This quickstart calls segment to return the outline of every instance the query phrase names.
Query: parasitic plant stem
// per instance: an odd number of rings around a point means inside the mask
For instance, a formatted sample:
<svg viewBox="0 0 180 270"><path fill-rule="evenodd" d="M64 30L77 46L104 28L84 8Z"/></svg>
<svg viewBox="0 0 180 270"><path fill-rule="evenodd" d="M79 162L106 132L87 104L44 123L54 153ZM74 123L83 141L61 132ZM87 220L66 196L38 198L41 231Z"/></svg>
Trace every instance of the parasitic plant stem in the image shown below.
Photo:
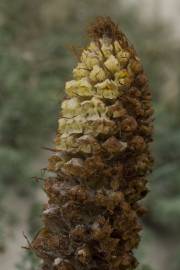
<svg viewBox="0 0 180 270"><path fill-rule="evenodd" d="M91 41L87 48L83 49L79 64L73 69L73 80L67 82L65 86L67 97L62 103L58 130L52 155L49 160L48 169L53 175L45 180L44 188L49 199L43 214L44 227L32 242L32 248L43 261L42 270L128 270L136 268L137 262L132 252L138 246L140 239L139 233L141 229L139 219L146 210L138 203L148 192L146 185L147 181L146 177L151 170L152 162L149 145L152 140L152 115L151 94L148 86L148 82L141 63L134 49L129 43L126 37L109 18L99 17L90 27L88 31Z"/></svg>

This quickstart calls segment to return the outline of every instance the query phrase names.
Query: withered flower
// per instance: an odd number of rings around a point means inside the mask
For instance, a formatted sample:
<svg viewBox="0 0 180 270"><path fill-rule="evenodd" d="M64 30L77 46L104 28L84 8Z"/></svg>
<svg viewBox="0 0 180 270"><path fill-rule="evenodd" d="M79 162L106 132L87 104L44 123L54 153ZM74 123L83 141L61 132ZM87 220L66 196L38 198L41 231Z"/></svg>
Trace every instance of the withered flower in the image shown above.
<svg viewBox="0 0 180 270"><path fill-rule="evenodd" d="M78 64L73 70L73 80L66 83L65 88L67 97L62 103L58 129L53 154L49 160L48 171L53 172L53 176L45 180L44 188L49 200L43 212L44 227L33 241L31 247L43 261L42 269L51 270L128 270L136 268L137 262L132 251L137 247L140 240L139 233L141 229L139 218L145 211L138 202L148 193L146 176L151 172L152 162L149 145L152 140L152 117L151 94L149 90L147 78L143 70L142 64L134 49L129 43L126 37L109 18L99 17L89 29L89 35L91 39L90 45L83 51Z"/></svg>

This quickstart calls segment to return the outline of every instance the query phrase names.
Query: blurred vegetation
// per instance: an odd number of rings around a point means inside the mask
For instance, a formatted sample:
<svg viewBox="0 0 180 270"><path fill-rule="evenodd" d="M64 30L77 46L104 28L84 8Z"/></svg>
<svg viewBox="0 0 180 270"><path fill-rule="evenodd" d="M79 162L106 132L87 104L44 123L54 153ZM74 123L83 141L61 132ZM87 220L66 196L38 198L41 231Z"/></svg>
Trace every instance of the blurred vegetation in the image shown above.
<svg viewBox="0 0 180 270"><path fill-rule="evenodd" d="M153 92L155 113L155 141L153 148L155 159L155 166L150 185L151 192L146 201L147 207L151 210L144 222L148 228L141 250L147 245L150 231L160 242L162 238L174 243L171 252L168 245L164 247L164 252L170 255L180 244L180 237L178 233L180 224L180 173L179 169L180 163L180 112L179 105L180 97L179 86L180 82L179 65L180 60L178 56L180 52L180 48L171 35L171 29L157 18L152 21L141 21L141 10L139 5L132 5L131 8L124 7L124 1L94 0L80 0L76 1L70 0L37 0L26 1L22 0L11 1L7 0L0 0L0 71L1 75L0 106L0 207L1 214L0 229L0 250L4 249L5 237L4 229L6 223L12 222L5 210L5 202L8 198L8 191L13 190L20 196L24 196L23 201L33 194L35 185L31 179L37 172L37 168L42 156L42 147L52 144L51 138L56 128L59 103L63 96L64 81L71 77L71 70L76 60L71 54L70 49L71 45L82 46L86 40L84 32L89 22L98 15L107 15L112 17L121 27L135 46L144 64L150 83ZM39 216L39 206L35 203L30 212L29 232L33 234L37 229L39 220L34 217ZM34 270L35 259L29 252L18 266L19 270ZM180 268L179 255L172 260L168 260L167 269L176 270ZM26 262L31 261L30 267ZM144 266L143 270L150 268ZM149 255L144 253L145 257Z"/></svg>
<svg viewBox="0 0 180 270"><path fill-rule="evenodd" d="M35 201L37 202L34 202L30 210L28 221L27 221L29 226L28 237L30 236L32 238L34 237L35 233L38 233L38 229L40 225L40 219L43 209L42 210L42 205L39 201ZM36 255L30 250L26 250L26 251L22 257L23 258L19 258L19 262L16 265L16 269L19 270L35 270L39 269L40 265L40 262ZM25 245L28 246L28 243Z"/></svg>

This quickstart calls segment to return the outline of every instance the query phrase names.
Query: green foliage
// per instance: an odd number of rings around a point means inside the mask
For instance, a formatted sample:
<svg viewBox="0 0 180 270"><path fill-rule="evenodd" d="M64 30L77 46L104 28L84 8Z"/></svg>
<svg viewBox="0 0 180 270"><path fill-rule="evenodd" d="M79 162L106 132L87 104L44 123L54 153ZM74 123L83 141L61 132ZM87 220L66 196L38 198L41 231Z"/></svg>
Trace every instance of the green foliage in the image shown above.
<svg viewBox="0 0 180 270"><path fill-rule="evenodd" d="M35 49L29 50L21 48L21 42L18 40L22 34L22 29L20 29L17 37L11 36L8 40L4 39L0 47L0 60L1 84L2 90L0 96L0 111L1 115L0 124L0 141L1 145L0 152L1 181L6 185L12 184L19 189L29 190L29 186L27 183L28 176L33 174L27 169L30 162L43 145L51 132L53 126L55 126L55 120L51 116L56 114L55 103L57 93L54 87L57 82L61 83L57 76L52 76L51 72L46 72L39 62L38 57L42 57ZM3 32L9 34L10 30L14 33L12 29L18 30L18 21L14 23L14 21L8 20L9 10L7 10L7 14L3 13L5 22L1 27ZM55 90L50 90L50 85ZM21 11L15 10L17 14Z"/></svg>
<svg viewBox="0 0 180 270"><path fill-rule="evenodd" d="M149 266L147 265L143 265L139 267L138 266L137 270L151 270L153 269Z"/></svg>
<svg viewBox="0 0 180 270"><path fill-rule="evenodd" d="M40 218L43 210L42 208L42 204L39 202L34 202L30 210L28 221L29 228L29 232L30 236L34 237L34 233L37 232L40 227L41 222Z"/></svg>
<svg viewBox="0 0 180 270"><path fill-rule="evenodd" d="M172 256L171 265L171 270L179 270L180 262L180 247L178 244L178 247L175 253L174 254L173 258Z"/></svg>
<svg viewBox="0 0 180 270"><path fill-rule="evenodd" d="M148 200L148 206L151 210L151 221L155 226L159 225L163 229L166 231L170 230L176 234L178 232L180 224L180 201L179 197L180 187L180 181L179 183L180 175L179 169L180 163L180 124L177 118L178 112L176 106L171 110L168 108L157 112L157 117L155 144L155 148L156 166L152 176L151 191Z"/></svg>
<svg viewBox="0 0 180 270"><path fill-rule="evenodd" d="M27 251L24 255L21 261L21 262L16 264L16 269L19 270L37 270L39 268L40 264L38 259L34 254L33 252L29 251Z"/></svg>
<svg viewBox="0 0 180 270"><path fill-rule="evenodd" d="M47 42L41 35L37 38L40 29L38 26L38 14L34 15L37 18L31 21L32 9L29 9L29 5L21 0L17 0L15 4L10 1L2 0L0 4L0 69L1 77L0 81L1 85L0 96L0 172L0 191L2 195L0 198L0 205L1 215L0 228L1 242L2 250L5 236L4 228L7 226L7 216L12 214L5 212L4 203L9 190L13 188L16 193L23 195L30 195L33 187L31 177L35 174L31 165L34 160L41 149L46 143L56 124L57 105L61 96L60 89L62 85L62 79L59 75L59 72L54 72L57 67L57 61L49 63L49 59L56 59L56 50L63 53L64 49L56 43ZM42 50L43 42L47 44L46 50Z"/></svg>
<svg viewBox="0 0 180 270"><path fill-rule="evenodd" d="M35 201L31 207L28 220L28 228L29 226L28 234L30 237L34 237L35 232L37 233L40 226L40 215L42 212L42 207L41 203ZM16 269L19 270L37 270L40 265L39 259L36 256L33 251L29 250L28 250L23 254L22 258L19 258L19 263L16 264ZM28 246L28 243L27 244Z"/></svg>

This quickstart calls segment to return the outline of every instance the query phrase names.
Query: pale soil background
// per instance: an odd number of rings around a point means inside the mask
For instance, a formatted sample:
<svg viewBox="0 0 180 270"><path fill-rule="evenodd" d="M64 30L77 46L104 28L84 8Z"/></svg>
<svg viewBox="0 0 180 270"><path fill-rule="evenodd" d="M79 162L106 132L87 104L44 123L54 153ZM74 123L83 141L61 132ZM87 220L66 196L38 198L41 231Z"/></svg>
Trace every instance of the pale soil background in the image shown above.
<svg viewBox="0 0 180 270"><path fill-rule="evenodd" d="M8 205L11 205L11 211L14 206L14 211L17 211L17 209L21 209L19 216L19 223L15 227L6 229L7 233L13 237L8 243L6 248L6 252L0 255L0 269L5 270L15 270L15 264L20 261L20 259L24 251L21 247L27 244L23 236L23 232L27 231L26 223L30 207L32 202L26 202L24 205L23 201L14 196L12 191L8 201ZM140 9L142 9L142 18L145 20L154 20L160 16L167 24L172 26L172 30L177 38L179 39L180 35L180 31L179 27L180 21L180 1L176 0L124 0L124 5L133 5L133 3L138 3ZM154 239L152 244L150 241L147 251L149 255L148 261L154 269L160 270L164 270L166 265L167 260L169 260L171 254L175 248L169 239L164 239L161 241ZM40 160L36 165L37 171L43 167L46 164L47 156L43 156ZM42 198L42 201L45 201L45 197L42 191L37 192L34 196L38 196L38 198ZM168 254L164 251L163 246L169 245L169 250Z"/></svg>

